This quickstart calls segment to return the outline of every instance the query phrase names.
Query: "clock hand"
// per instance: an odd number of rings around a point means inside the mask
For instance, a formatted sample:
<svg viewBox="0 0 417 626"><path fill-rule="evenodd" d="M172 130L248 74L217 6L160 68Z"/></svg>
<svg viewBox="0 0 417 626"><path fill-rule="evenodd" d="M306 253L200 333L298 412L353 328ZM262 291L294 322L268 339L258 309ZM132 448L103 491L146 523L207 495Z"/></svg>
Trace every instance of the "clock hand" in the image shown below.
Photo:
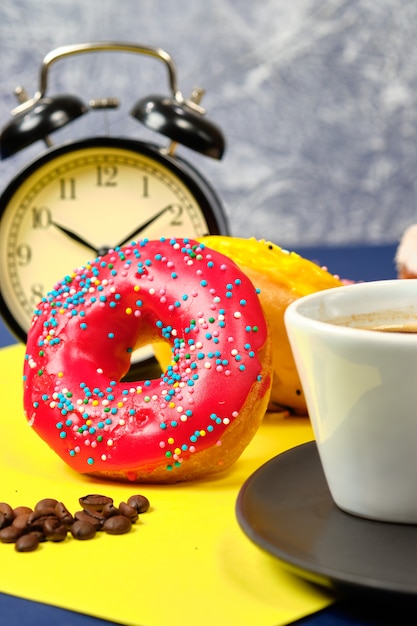
<svg viewBox="0 0 417 626"><path fill-rule="evenodd" d="M93 245L71 230L55 222L52 222L53 225L62 232L75 241L89 248L96 254L100 251Z"/></svg>
<svg viewBox="0 0 417 626"><path fill-rule="evenodd" d="M113 247L120 247L130 242L161 216L167 211L171 209L173 205L169 204L145 222L143 223L117 244ZM89 248L97 255L105 254L109 248L108 246L99 249L89 242L73 231L55 222L51 223L62 232L75 241Z"/></svg>
<svg viewBox="0 0 417 626"><path fill-rule="evenodd" d="M114 247L120 247L132 241L142 232L155 221L164 213L172 208L171 203L158 212L145 222L143 223L133 231L126 237Z"/></svg>

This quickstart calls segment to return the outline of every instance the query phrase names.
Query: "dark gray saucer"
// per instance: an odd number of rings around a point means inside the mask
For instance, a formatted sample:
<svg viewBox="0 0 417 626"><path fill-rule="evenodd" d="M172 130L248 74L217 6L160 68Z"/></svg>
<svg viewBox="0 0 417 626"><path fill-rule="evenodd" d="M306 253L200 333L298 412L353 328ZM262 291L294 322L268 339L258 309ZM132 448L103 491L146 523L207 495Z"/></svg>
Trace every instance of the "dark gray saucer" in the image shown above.
<svg viewBox="0 0 417 626"><path fill-rule="evenodd" d="M242 486L236 504L236 515L241 528L250 539L261 548L276 557L289 568L302 576L315 582L337 588L348 588L352 591L371 590L412 595L417 594L417 525L394 524L367 520L345 513L334 504L325 480L315 442L309 442L282 453L259 468Z"/></svg>

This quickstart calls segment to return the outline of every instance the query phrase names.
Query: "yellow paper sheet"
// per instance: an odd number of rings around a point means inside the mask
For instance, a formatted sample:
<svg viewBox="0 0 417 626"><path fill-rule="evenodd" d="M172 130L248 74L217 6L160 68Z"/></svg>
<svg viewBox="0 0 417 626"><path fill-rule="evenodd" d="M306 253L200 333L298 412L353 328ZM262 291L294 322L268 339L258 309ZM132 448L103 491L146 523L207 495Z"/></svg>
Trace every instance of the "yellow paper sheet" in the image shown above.
<svg viewBox="0 0 417 626"><path fill-rule="evenodd" d="M61 543L46 542L32 553L17 553L12 545L0 543L0 591L130 625L159 626L176 623L186 626L238 625L244 626L276 626L287 623L323 608L334 600L332 594L293 575L279 562L255 546L240 529L235 514L236 499L243 482L263 463L286 449L313 439L308 418L279 418L268 415L252 442L230 472L209 480L168 486L128 485L97 480L73 473L27 425L22 408L22 369L24 350L21 345L0 349L0 501L7 501L13 506L34 504L46 496L62 500L72 512L79 510L78 498L89 493L101 493L113 497L116 505L134 493L142 493L148 497L152 507L127 535L111 536L100 533L91 541L77 541L70 537Z"/></svg>

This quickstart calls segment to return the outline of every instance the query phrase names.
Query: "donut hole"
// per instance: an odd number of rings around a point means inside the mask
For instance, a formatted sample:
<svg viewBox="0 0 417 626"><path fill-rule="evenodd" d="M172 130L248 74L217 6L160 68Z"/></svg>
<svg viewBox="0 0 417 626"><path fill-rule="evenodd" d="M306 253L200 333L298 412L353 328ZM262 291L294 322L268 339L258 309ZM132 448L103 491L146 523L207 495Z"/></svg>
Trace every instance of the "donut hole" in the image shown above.
<svg viewBox="0 0 417 626"><path fill-rule="evenodd" d="M159 378L164 371L154 353L153 347L149 345L150 346L145 346L136 350L132 357L130 368L124 377L121 378L122 382L134 382L140 380L147 380Z"/></svg>
<svg viewBox="0 0 417 626"><path fill-rule="evenodd" d="M152 356L143 360L133 362L127 373L121 380L121 382L134 382L140 380L147 380L159 378L163 372L163 371L155 357Z"/></svg>

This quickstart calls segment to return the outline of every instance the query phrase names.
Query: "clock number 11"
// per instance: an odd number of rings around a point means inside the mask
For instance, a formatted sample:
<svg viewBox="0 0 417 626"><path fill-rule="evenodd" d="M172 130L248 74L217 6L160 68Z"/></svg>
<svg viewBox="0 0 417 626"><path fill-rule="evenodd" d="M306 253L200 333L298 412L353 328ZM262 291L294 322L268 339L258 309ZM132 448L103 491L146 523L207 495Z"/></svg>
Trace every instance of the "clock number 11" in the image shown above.
<svg viewBox="0 0 417 626"><path fill-rule="evenodd" d="M76 190L75 179L71 178L65 179L64 178L59 180L59 191L60 189L59 198L62 200L72 200L76 199Z"/></svg>

